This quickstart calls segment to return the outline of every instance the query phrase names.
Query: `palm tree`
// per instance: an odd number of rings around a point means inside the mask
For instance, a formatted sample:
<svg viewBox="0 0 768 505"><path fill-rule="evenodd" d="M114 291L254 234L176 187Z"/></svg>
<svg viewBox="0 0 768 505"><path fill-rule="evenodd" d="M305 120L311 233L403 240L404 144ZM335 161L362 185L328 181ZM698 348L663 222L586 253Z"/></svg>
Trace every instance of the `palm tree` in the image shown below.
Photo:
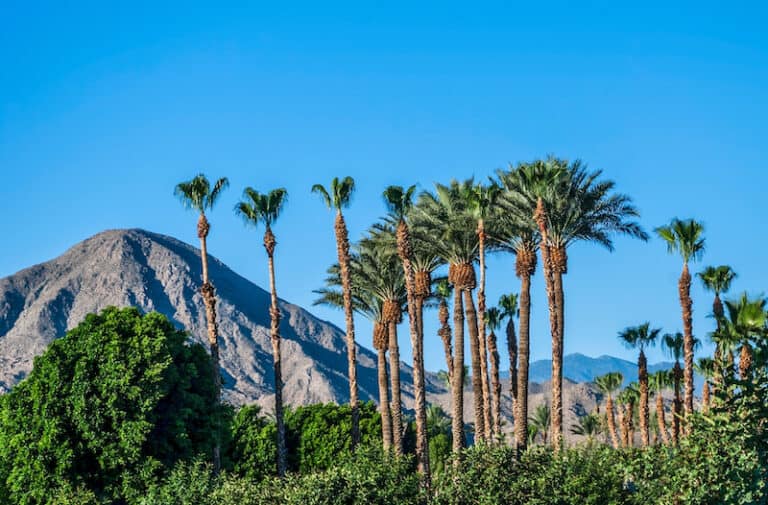
<svg viewBox="0 0 768 505"><path fill-rule="evenodd" d="M221 193L229 185L227 177L218 179L212 186L204 174L199 174L190 181L182 182L177 185L174 192L186 207L197 211L199 215L197 226L197 233L201 243L202 284L200 289L206 312L208 339L213 366L212 370L214 385L217 395L221 395L221 376L219 371L220 365L218 341L218 327L216 313L216 304L215 289L209 278L208 271L207 237L210 230L210 225L204 212L212 210ZM218 473L221 467L220 454L220 426L216 431L213 453L213 460L214 472Z"/></svg>
<svg viewBox="0 0 768 505"><path fill-rule="evenodd" d="M729 291L732 282L737 276L730 266L725 265L716 266L709 266L697 274L701 280L704 288L714 293L713 310L713 314L717 322L717 328L720 329L720 321L724 314L723 306L720 295ZM721 384L723 378L716 373L713 378L715 385ZM717 345L715 351L715 360L720 359L722 351ZM730 355L730 362L734 358Z"/></svg>
<svg viewBox="0 0 768 505"><path fill-rule="evenodd" d="M620 234L646 241L649 236L634 219L640 215L629 196L613 192L616 184L610 180L601 180L602 171L589 172L579 160L569 163L564 160L551 158L546 161L556 169L560 168L565 174L555 192L549 194L555 198L546 203L546 212L539 215L539 230L546 229L547 239L543 241L550 250L550 272L557 318L557 345L553 342L553 424L552 437L556 447L562 424L562 351L564 343L564 294L563 277L568 271L567 249L574 243L581 241L597 243L612 252L614 248L612 235ZM560 396L555 398L555 381Z"/></svg>
<svg viewBox="0 0 768 505"><path fill-rule="evenodd" d="M663 391L671 385L671 380L672 376L671 371L659 370L649 376L650 391L655 394L656 406L656 419L658 427L658 431L665 445L669 444L669 435L666 428L665 415L663 401Z"/></svg>
<svg viewBox="0 0 768 505"><path fill-rule="evenodd" d="M594 438L602 432L600 416L595 413L590 413L586 415L578 417L577 423L571 425L570 431L572 434L584 436L587 438L587 442L589 443L593 442Z"/></svg>
<svg viewBox="0 0 768 505"><path fill-rule="evenodd" d="M549 436L549 432L551 425L551 409L546 403L542 403L535 408L532 416L530 417L529 422L535 433L541 434L542 438L542 443L546 446Z"/></svg>
<svg viewBox="0 0 768 505"><path fill-rule="evenodd" d="M678 284L684 332L684 371L685 393L684 407L686 415L690 415L693 411L694 384L693 379L694 351L694 341L692 325L692 300L690 296L691 277L688 266L690 261L698 261L703 255L705 248L705 240L702 236L704 231L704 225L692 219L684 221L674 218L668 226L658 227L655 231L667 243L667 249L670 254L679 253L683 260L683 268Z"/></svg>
<svg viewBox="0 0 768 505"><path fill-rule="evenodd" d="M679 441L680 431L680 418L682 413L681 386L681 380L683 375L679 360L683 357L684 341L684 337L682 333L678 332L675 334L665 334L662 338L662 347L666 350L668 354L675 362L672 372L672 379L674 391L672 426L672 444L677 445Z"/></svg>
<svg viewBox="0 0 768 505"><path fill-rule="evenodd" d="M613 397L615 393L622 385L624 379L622 374L618 372L610 372L602 376L596 377L594 382L600 391L606 398L606 415L608 428L612 443L614 448L618 449L620 445L616 427L616 421L614 412Z"/></svg>
<svg viewBox="0 0 768 505"><path fill-rule="evenodd" d="M713 378L715 369L714 359L705 357L700 357L695 366L696 371L704 378L704 382L702 394L702 412L706 414L709 410L710 404L710 380Z"/></svg>
<svg viewBox="0 0 768 505"><path fill-rule="evenodd" d="M618 395L617 402L624 407L621 423L622 427L622 436L625 448L634 446L634 407L639 397L639 392L637 383L631 383Z"/></svg>
<svg viewBox="0 0 768 505"><path fill-rule="evenodd" d="M499 214L496 218L498 226L494 239L495 247L515 253L515 272L521 283L519 298L519 316L520 320L519 343L519 353L517 357L517 372L516 376L510 371L511 390L514 398L515 440L518 451L524 450L529 440L528 419L528 393L530 350L531 278L536 271L537 253L539 246L538 228L533 219L535 205L532 188L533 184L528 170L523 170L512 168L508 171L498 171L497 175L504 190L499 200ZM510 320L507 329L514 330L514 323ZM507 306L501 301L500 305L505 311Z"/></svg>
<svg viewBox="0 0 768 505"><path fill-rule="evenodd" d="M488 239L487 222L493 211L496 202L501 192L501 188L492 181L487 185L477 184L469 194L469 206L471 214L477 221L478 253L480 276L478 290L478 331L481 374L481 382L483 398L484 425L485 429L484 437L487 441L492 439L491 402L491 393L489 385L488 372L485 311L486 313L486 298L485 294L486 280L486 243Z"/></svg>
<svg viewBox="0 0 768 505"><path fill-rule="evenodd" d="M440 324L438 331L438 335L441 339L443 344L447 370L446 374L449 381L448 388L450 391L452 382L451 381L453 370L453 355L451 337L451 328L449 322L449 312L447 303L447 299L451 296L452 289L450 283L445 279L441 279L436 284L434 296L438 299L438 317Z"/></svg>
<svg viewBox="0 0 768 505"><path fill-rule="evenodd" d="M764 337L768 317L766 310L767 299L761 297L750 299L745 292L738 298L724 302L729 317L721 319L723 327L720 332L727 338L721 339L728 341L731 346L740 345L739 369L740 380L744 381L750 378L753 359L751 341Z"/></svg>
<svg viewBox="0 0 768 505"><path fill-rule="evenodd" d="M265 229L263 240L263 244L267 253L271 296L270 317L271 321L270 332L273 354L274 377L275 383L275 416L277 431L277 472L279 477L284 477L286 469L287 461L282 395L283 384L282 371L281 341L279 327L281 317L276 290L274 262L274 252L277 243L271 227L278 218L287 199L287 190L283 188L275 189L266 194L262 194L250 187L246 187L243 194L244 200L236 205L235 210L244 220L248 224L256 226L260 223L264 223Z"/></svg>
<svg viewBox="0 0 768 505"><path fill-rule="evenodd" d="M338 259L342 284L344 310L346 322L346 332L350 405L351 409L351 446L353 450L359 442L360 437L359 424L358 390L356 364L356 357L355 336L350 275L350 260L348 230L341 210L348 207L355 187L354 179L348 176L341 179L333 178L328 190L321 184L314 184L311 192L319 194L328 208L336 211L335 223L334 227L336 238Z"/></svg>
<svg viewBox="0 0 768 505"><path fill-rule="evenodd" d="M517 395L518 349L515 328L514 318L519 316L518 307L518 294L510 293L512 294L501 295L499 302L500 316L501 320L507 319L506 331L509 362L510 393L512 401L513 412L517 410L517 404L518 400Z"/></svg>
<svg viewBox="0 0 768 505"><path fill-rule="evenodd" d="M429 452L427 428L424 372L423 338L423 305L425 300L429 295L429 283L427 283L427 292L416 295L415 277L413 263L413 249L409 227L406 218L413 206L413 194L415 190L415 185L405 189L400 186L390 186L385 189L383 196L391 217L396 223L396 239L397 253L402 263L405 282L411 341L413 352L414 403L416 422L416 455L418 470L425 486L429 487L430 478L429 461Z"/></svg>
<svg viewBox="0 0 768 505"><path fill-rule="evenodd" d="M651 329L649 321L634 327L628 327L618 334L618 338L628 347L634 349L639 349L638 368L639 396L639 416L642 444L647 447L650 443L649 434L648 376L647 361L644 351L646 347L654 345L662 329Z"/></svg>
<svg viewBox="0 0 768 505"><path fill-rule="evenodd" d="M501 326L502 314L498 308L492 307L487 309L485 314L486 324L490 332L488 336L488 347L490 359L491 371L491 381L492 403L491 408L492 414L492 431L490 439L494 437L501 438L501 385L499 375L499 355L495 331Z"/></svg>
<svg viewBox="0 0 768 505"><path fill-rule="evenodd" d="M477 257L478 242L475 223L469 211L469 195L474 185L470 179L462 183L453 180L449 186L437 184L435 194L424 192L420 195L412 217L412 226L421 230L425 235L429 234L431 242L440 258L449 265L448 280L454 287L454 329L455 335L452 394L453 398L452 432L454 453L458 454L464 445L463 408L464 356L464 322L465 312L470 336L470 348L472 359L472 380L474 395L475 434L481 440L485 431L484 426L477 319L472 292L476 285L476 277L473 263Z"/></svg>

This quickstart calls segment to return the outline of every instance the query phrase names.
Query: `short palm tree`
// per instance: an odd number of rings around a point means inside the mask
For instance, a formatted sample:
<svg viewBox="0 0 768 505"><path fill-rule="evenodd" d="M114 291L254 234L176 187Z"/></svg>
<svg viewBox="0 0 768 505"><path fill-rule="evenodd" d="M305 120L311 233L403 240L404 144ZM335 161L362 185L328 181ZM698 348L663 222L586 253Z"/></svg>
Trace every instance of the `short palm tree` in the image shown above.
<svg viewBox="0 0 768 505"><path fill-rule="evenodd" d="M700 261L705 249L705 239L703 238L704 226L693 219L681 220L674 218L669 225L656 228L656 233L666 242L668 253L673 254L677 253L683 258L683 268L678 284L680 301L682 312L684 343L684 375L685 391L684 406L686 415L690 415L693 411L694 384L693 379L694 353L694 341L692 323L692 300L690 295L691 277L689 270L689 261Z"/></svg>
<svg viewBox="0 0 768 505"><path fill-rule="evenodd" d="M768 320L768 313L766 313L766 305L768 301L762 297L750 299L744 292L739 298L726 301L727 318L722 319L723 327L721 333L725 334L732 346L740 345L739 366L740 379L744 381L750 379L753 358L751 342L764 337Z"/></svg>
<svg viewBox="0 0 768 505"><path fill-rule="evenodd" d="M731 267L726 265L715 266L709 266L697 274L701 280L705 289L714 293L713 310L713 314L716 320L718 331L720 328L720 321L724 314L724 310L720 295L729 291L732 281L738 276ZM722 376L716 373L712 378L716 386L722 382ZM716 344L715 355L715 359L720 360L722 351ZM732 354L729 361L733 361Z"/></svg>
<svg viewBox="0 0 768 505"><path fill-rule="evenodd" d="M262 194L250 187L246 187L243 194L244 199L237 204L235 210L244 220L246 224L256 226L262 222L265 228L263 242L268 258L269 279L271 296L270 317L271 321L270 332L273 354L274 377L275 383L275 416L277 431L277 474L282 478L285 474L287 462L287 452L285 440L285 431L282 396L283 389L281 343L279 328L281 316L278 304L276 288L274 262L274 253L277 242L271 227L279 216L287 199L287 190L283 188L275 189L266 194Z"/></svg>
<svg viewBox="0 0 768 505"><path fill-rule="evenodd" d="M416 457L418 470L426 487L429 487L430 478L428 438L426 412L426 399L423 342L423 305L430 292L416 294L415 275L413 261L413 246L407 216L413 206L413 197L416 187L412 186L406 189L400 186L388 186L383 193L384 201L389 211L391 220L396 222L395 236L397 253L402 263L405 282L410 333L413 355L414 406L416 422Z"/></svg>
<svg viewBox="0 0 768 505"><path fill-rule="evenodd" d="M662 329L651 329L649 321L640 325L626 328L618 334L618 338L628 347L634 349L639 349L638 368L639 396L639 418L642 444L647 447L650 443L649 434L648 376L647 361L644 351L646 347L654 345Z"/></svg>
<svg viewBox="0 0 768 505"><path fill-rule="evenodd" d="M634 382L627 385L617 398L617 402L625 407L622 413L621 425L622 429L622 437L625 447L632 447L634 444L634 419L635 411L634 407L637 403L639 396L638 384Z"/></svg>
<svg viewBox="0 0 768 505"><path fill-rule="evenodd" d="M507 319L506 330L507 346L509 361L509 371L510 393L512 400L512 410L513 412L515 436L517 441L518 424L527 424L527 368L523 389L526 395L525 402L525 412L521 415L517 413L520 409L519 404L523 399L518 397L519 377L518 361L522 359L522 354L518 358L518 346L514 319L520 315L518 309L518 294L511 293L500 296L499 303L500 315L502 320ZM527 426L520 429L527 433Z"/></svg>
<svg viewBox="0 0 768 505"><path fill-rule="evenodd" d="M542 403L535 408L533 414L529 420L530 425L534 432L541 435L543 444L546 445L549 438L549 432L551 425L551 410L548 404Z"/></svg>
<svg viewBox="0 0 768 505"><path fill-rule="evenodd" d="M600 416L595 413L590 413L586 415L578 417L577 423L571 425L570 431L572 434L586 437L588 443L593 442L595 437L596 437L602 433L602 429Z"/></svg>
<svg viewBox="0 0 768 505"><path fill-rule="evenodd" d="M707 413L709 410L711 400L710 383L714 375L715 369L715 362L713 358L702 357L697 360L695 367L696 370L704 379L702 394L702 405L701 407L702 413Z"/></svg>
<svg viewBox="0 0 768 505"><path fill-rule="evenodd" d="M487 350L485 313L486 309L486 246L488 239L488 231L487 227L489 220L493 217L496 203L502 190L492 180L488 185L477 184L469 194L469 209L471 214L477 221L476 231L478 238L478 255L480 275L478 290L478 339L480 360L485 432L484 436L485 440L491 440L493 429L491 417L491 390L488 377L488 364L487 359L489 350Z"/></svg>
<svg viewBox="0 0 768 505"><path fill-rule="evenodd" d="M452 386L451 382L453 366L453 354L452 347L451 328L449 322L449 313L447 301L452 292L452 288L447 279L441 279L435 284L434 297L438 299L438 316L440 327L438 330L438 334L443 344L447 370L446 373L449 381L447 389L451 390Z"/></svg>
<svg viewBox="0 0 768 505"><path fill-rule="evenodd" d="M177 185L174 192L186 207L198 212L197 233L201 246L202 280L200 289L206 312L208 340L213 366L212 373L217 394L221 395L221 383L218 335L218 327L216 313L216 299L214 285L210 282L208 269L207 239L210 229L210 224L207 219L206 212L212 210L221 193L229 185L227 177L218 179L212 186L204 174L199 174L190 181L182 182ZM220 427L217 431L213 451L213 460L214 472L218 473L221 465L220 454Z"/></svg>
<svg viewBox="0 0 768 505"><path fill-rule="evenodd" d="M609 432L614 448L618 449L620 444L616 426L616 421L614 411L613 397L622 385L624 378L620 372L610 372L597 378L596 377L594 382L600 391L606 398L606 418Z"/></svg>
<svg viewBox="0 0 768 505"><path fill-rule="evenodd" d="M669 444L669 435L666 427L665 414L663 400L663 391L671 386L672 372L665 370L659 370L649 376L649 381L650 391L655 394L656 406L656 419L658 427L658 431L664 444Z"/></svg>
<svg viewBox="0 0 768 505"><path fill-rule="evenodd" d="M680 431L680 421L682 413L681 386L681 381L683 377L682 369L680 365L680 361L683 356L684 348L684 337L682 333L678 332L674 334L665 334L662 338L662 346L670 357L676 361L672 370L672 380L674 392L672 420L672 444L677 445L679 441Z"/></svg>
<svg viewBox="0 0 768 505"><path fill-rule="evenodd" d="M502 312L496 307L487 308L485 315L486 325L489 331L488 338L488 347L490 362L491 384L492 402L491 406L492 418L492 426L491 439L501 437L501 385L499 373L499 355L495 331L499 329L502 319Z"/></svg>
<svg viewBox="0 0 768 505"><path fill-rule="evenodd" d="M350 274L350 260L348 231L342 210L348 207L355 187L354 179L348 176L341 179L333 178L328 189L320 184L315 184L312 188L312 192L319 194L328 208L336 211L335 223L334 227L336 237L337 251L344 301L344 309L346 324L346 336L348 365L349 393L351 412L351 446L353 450L360 441L358 391L356 363L356 350Z"/></svg>

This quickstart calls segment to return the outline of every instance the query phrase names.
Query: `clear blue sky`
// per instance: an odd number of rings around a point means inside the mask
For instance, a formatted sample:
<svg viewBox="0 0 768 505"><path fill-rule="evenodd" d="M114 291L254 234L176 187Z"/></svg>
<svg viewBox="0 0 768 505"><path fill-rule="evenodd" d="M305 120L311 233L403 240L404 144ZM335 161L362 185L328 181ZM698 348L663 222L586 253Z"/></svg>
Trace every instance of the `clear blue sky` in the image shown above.
<svg viewBox="0 0 768 505"><path fill-rule="evenodd" d="M279 241L277 263L279 295L308 308L335 254L331 215L308 188L335 175L353 175L360 186L347 218L354 238L385 211L379 195L386 185L418 183L422 189L451 178L484 177L508 163L550 154L582 159L616 181L620 190L634 197L648 231L674 217L695 217L705 222L708 249L703 264L730 263L740 275L733 291L762 292L768 273L764 252L768 146L768 39L763 28L767 12L762 3L720 2L645 2L633 8L619 2L477 3L379 3L369 2L208 6L187 2L137 3L81 2L78 6L10 1L0 4L0 211L5 239L0 250L0 277L56 256L74 243L107 228L141 227L196 243L194 214L184 211L171 194L174 184L203 171L211 177L227 175L233 184L211 216L210 251L240 273L263 286L268 284L260 234L244 228L231 211L245 184L264 190L284 185L290 193L289 205L275 230ZM614 337L620 328L648 320L670 332L681 328L676 285L681 263L656 238L647 244L620 239L613 255L593 245L573 246L566 283L566 351L634 357ZM534 278L532 358L546 358L551 353L541 273ZM489 262L489 300L518 288L511 256L499 256ZM711 329L710 298L694 284L695 331L701 338ZM427 327L427 367L434 370L444 365L434 324ZM341 313L316 307L319 316L342 324ZM360 341L370 346L370 325L359 319ZM402 331L403 359L410 360L407 332ZM661 351L653 350L650 361L661 359Z"/></svg>

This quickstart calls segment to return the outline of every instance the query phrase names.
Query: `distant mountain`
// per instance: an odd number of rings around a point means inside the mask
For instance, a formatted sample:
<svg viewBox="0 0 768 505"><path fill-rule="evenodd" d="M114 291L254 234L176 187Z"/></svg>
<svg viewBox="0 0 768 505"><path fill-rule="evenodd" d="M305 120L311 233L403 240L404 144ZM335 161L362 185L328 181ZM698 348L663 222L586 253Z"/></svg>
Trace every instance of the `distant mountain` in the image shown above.
<svg viewBox="0 0 768 505"><path fill-rule="evenodd" d="M43 352L49 343L82 321L86 315L109 306L136 306L146 312L155 310L168 316L178 327L188 330L195 341L206 343L205 313L199 289L201 278L200 250L170 237L136 229L104 231L76 245L57 258L32 267L0 280L0 392L9 389L30 372L33 358ZM269 324L269 293L237 274L215 258L210 257L210 275L217 289L219 322L221 335L221 360L226 399L236 404L256 402L270 409L274 392ZM344 334L339 328L314 316L300 307L281 300L279 304L282 315L284 398L290 404L348 401L347 361ZM378 396L375 354L358 345L358 374L361 400L376 400ZM411 368L401 365L405 405L410 404L412 396ZM442 393L446 390L433 374L427 375L427 386L430 391Z"/></svg>
<svg viewBox="0 0 768 505"><path fill-rule="evenodd" d="M563 357L563 374L565 378L577 383L592 382L595 377L611 372L620 372L624 377L624 385L637 380L637 363L606 355L595 358L578 353L573 353ZM552 360L538 360L530 363L529 378L530 382L542 383L550 380ZM649 374L659 370L668 370L674 366L674 362L662 362L648 365ZM698 391L702 383L701 378L697 376L695 383ZM504 371L501 375L508 379L509 371Z"/></svg>

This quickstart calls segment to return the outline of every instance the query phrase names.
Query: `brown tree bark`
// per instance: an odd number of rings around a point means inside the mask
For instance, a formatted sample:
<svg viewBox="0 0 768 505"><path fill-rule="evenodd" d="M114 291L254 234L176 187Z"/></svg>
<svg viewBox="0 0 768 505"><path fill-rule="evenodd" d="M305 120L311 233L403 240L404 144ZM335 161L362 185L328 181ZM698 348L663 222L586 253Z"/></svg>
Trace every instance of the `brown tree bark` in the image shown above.
<svg viewBox="0 0 768 505"><path fill-rule="evenodd" d="M530 349L530 324L531 304L530 293L531 279L536 267L536 254L535 249L523 247L516 254L516 274L521 280L521 287L519 300L520 310L520 326L518 363L514 410L515 436L516 445L519 451L526 449L528 438L528 396Z"/></svg>
<svg viewBox="0 0 768 505"><path fill-rule="evenodd" d="M399 366L399 349L397 329L397 320L388 320L389 334L390 368L391 394L392 398L390 409L392 419L393 445L394 453L399 456L403 454L403 443L402 439L404 431L403 429L401 399L400 371Z"/></svg>
<svg viewBox="0 0 768 505"><path fill-rule="evenodd" d="M438 316L440 324L438 335L440 337L443 344L449 382L452 388L453 362L452 340L451 329L449 322L449 313L447 303L444 299L440 299L438 310Z"/></svg>
<svg viewBox="0 0 768 505"><path fill-rule="evenodd" d="M464 409L464 397L463 393L464 375L464 313L461 289L454 284L454 326L455 338L452 380L452 405L453 409L452 418L452 450L455 457L455 463L458 464L458 455L465 445L463 413Z"/></svg>
<svg viewBox="0 0 768 505"><path fill-rule="evenodd" d="M686 417L693 413L694 379L694 346L692 324L692 300L690 296L691 275L690 275L687 263L684 263L683 270L679 282L679 296L682 310L682 314L684 334L684 378L685 390L684 405Z"/></svg>
<svg viewBox="0 0 768 505"><path fill-rule="evenodd" d="M638 372L640 396L639 417L642 444L645 448L650 445L649 414L649 401L648 382L647 359L641 348L638 363Z"/></svg>
<svg viewBox="0 0 768 505"><path fill-rule="evenodd" d="M337 245L337 253L340 269L343 297L343 304L345 316L348 365L348 374L350 390L351 424L351 449L354 451L360 440L359 419L358 385L357 380L355 334L352 300L352 291L350 273L350 261L348 232L344 218L340 210L336 213L335 224L335 230Z"/></svg>
<svg viewBox="0 0 768 505"><path fill-rule="evenodd" d="M709 382L705 380L703 387L702 400L702 412L706 414L709 410L710 402L710 387Z"/></svg>
<svg viewBox="0 0 768 505"><path fill-rule="evenodd" d="M751 370L753 359L752 350L750 344L745 342L742 345L740 349L739 364L739 371L740 379L743 381L749 380L751 377Z"/></svg>
<svg viewBox="0 0 768 505"><path fill-rule="evenodd" d="M658 430L661 435L662 440L665 445L669 445L669 435L667 431L665 419L665 415L663 401L663 397L661 391L657 391L656 394L656 412L657 418Z"/></svg>
<svg viewBox="0 0 768 505"><path fill-rule="evenodd" d="M492 438L489 440L494 440L494 436L497 440L501 440L501 384L499 376L499 356L495 332L491 331L488 337L490 363L491 371L492 407Z"/></svg>
<svg viewBox="0 0 768 505"><path fill-rule="evenodd" d="M464 289L463 292L465 308L465 314L470 340L470 346L473 389L473 400L475 423L475 442L486 442L485 435L485 423L484 406L482 388L482 370L480 360L479 339L477 323L477 318L472 293L470 289Z"/></svg>
<svg viewBox="0 0 768 505"><path fill-rule="evenodd" d="M614 409L613 400L610 394L606 398L606 413L607 421L609 432L613 447L618 450L620 444L616 428L616 420L614 414Z"/></svg>
<svg viewBox="0 0 768 505"><path fill-rule="evenodd" d="M377 373L379 392L379 406L382 422L382 441L384 452L389 453L392 448L393 435L392 430L392 419L390 411L388 387L388 379L386 356L388 345L389 335L388 337L389 330L379 322L375 322L373 340L374 346L377 351Z"/></svg>
<svg viewBox="0 0 768 505"><path fill-rule="evenodd" d="M207 246L207 237L210 230L210 225L205 215L201 212L197 225L198 236L201 245L202 283L200 289L205 308L208 338L212 367L212 377L217 399L221 399L221 386L220 361L218 339L218 328L216 310L216 300L215 289L209 278ZM217 420L214 436L214 444L212 457L214 474L218 474L221 467L221 427Z"/></svg>
<svg viewBox="0 0 768 505"><path fill-rule="evenodd" d="M275 416L277 432L277 473L280 478L285 475L287 464L287 452L285 440L285 428L282 395L283 385L281 364L282 360L281 351L281 339L279 328L281 316L278 304L276 289L274 262L274 252L276 244L275 238L268 224L264 236L264 245L268 256L269 278L271 299L270 314L270 334L273 351L273 362L275 386Z"/></svg>
<svg viewBox="0 0 768 505"><path fill-rule="evenodd" d="M490 391L488 373L488 363L487 340L485 320L486 303L485 290L486 277L485 256L485 235L484 222L481 218L478 222L477 235L478 233L480 278L478 290L478 346L480 358L481 378L484 424L484 439L489 442L492 438L492 427L490 397Z"/></svg>
<svg viewBox="0 0 768 505"><path fill-rule="evenodd" d="M679 443L680 433L680 420L682 413L681 386L682 372L679 362L676 362L673 368L673 382L674 392L673 407L672 430L672 442L675 446Z"/></svg>

